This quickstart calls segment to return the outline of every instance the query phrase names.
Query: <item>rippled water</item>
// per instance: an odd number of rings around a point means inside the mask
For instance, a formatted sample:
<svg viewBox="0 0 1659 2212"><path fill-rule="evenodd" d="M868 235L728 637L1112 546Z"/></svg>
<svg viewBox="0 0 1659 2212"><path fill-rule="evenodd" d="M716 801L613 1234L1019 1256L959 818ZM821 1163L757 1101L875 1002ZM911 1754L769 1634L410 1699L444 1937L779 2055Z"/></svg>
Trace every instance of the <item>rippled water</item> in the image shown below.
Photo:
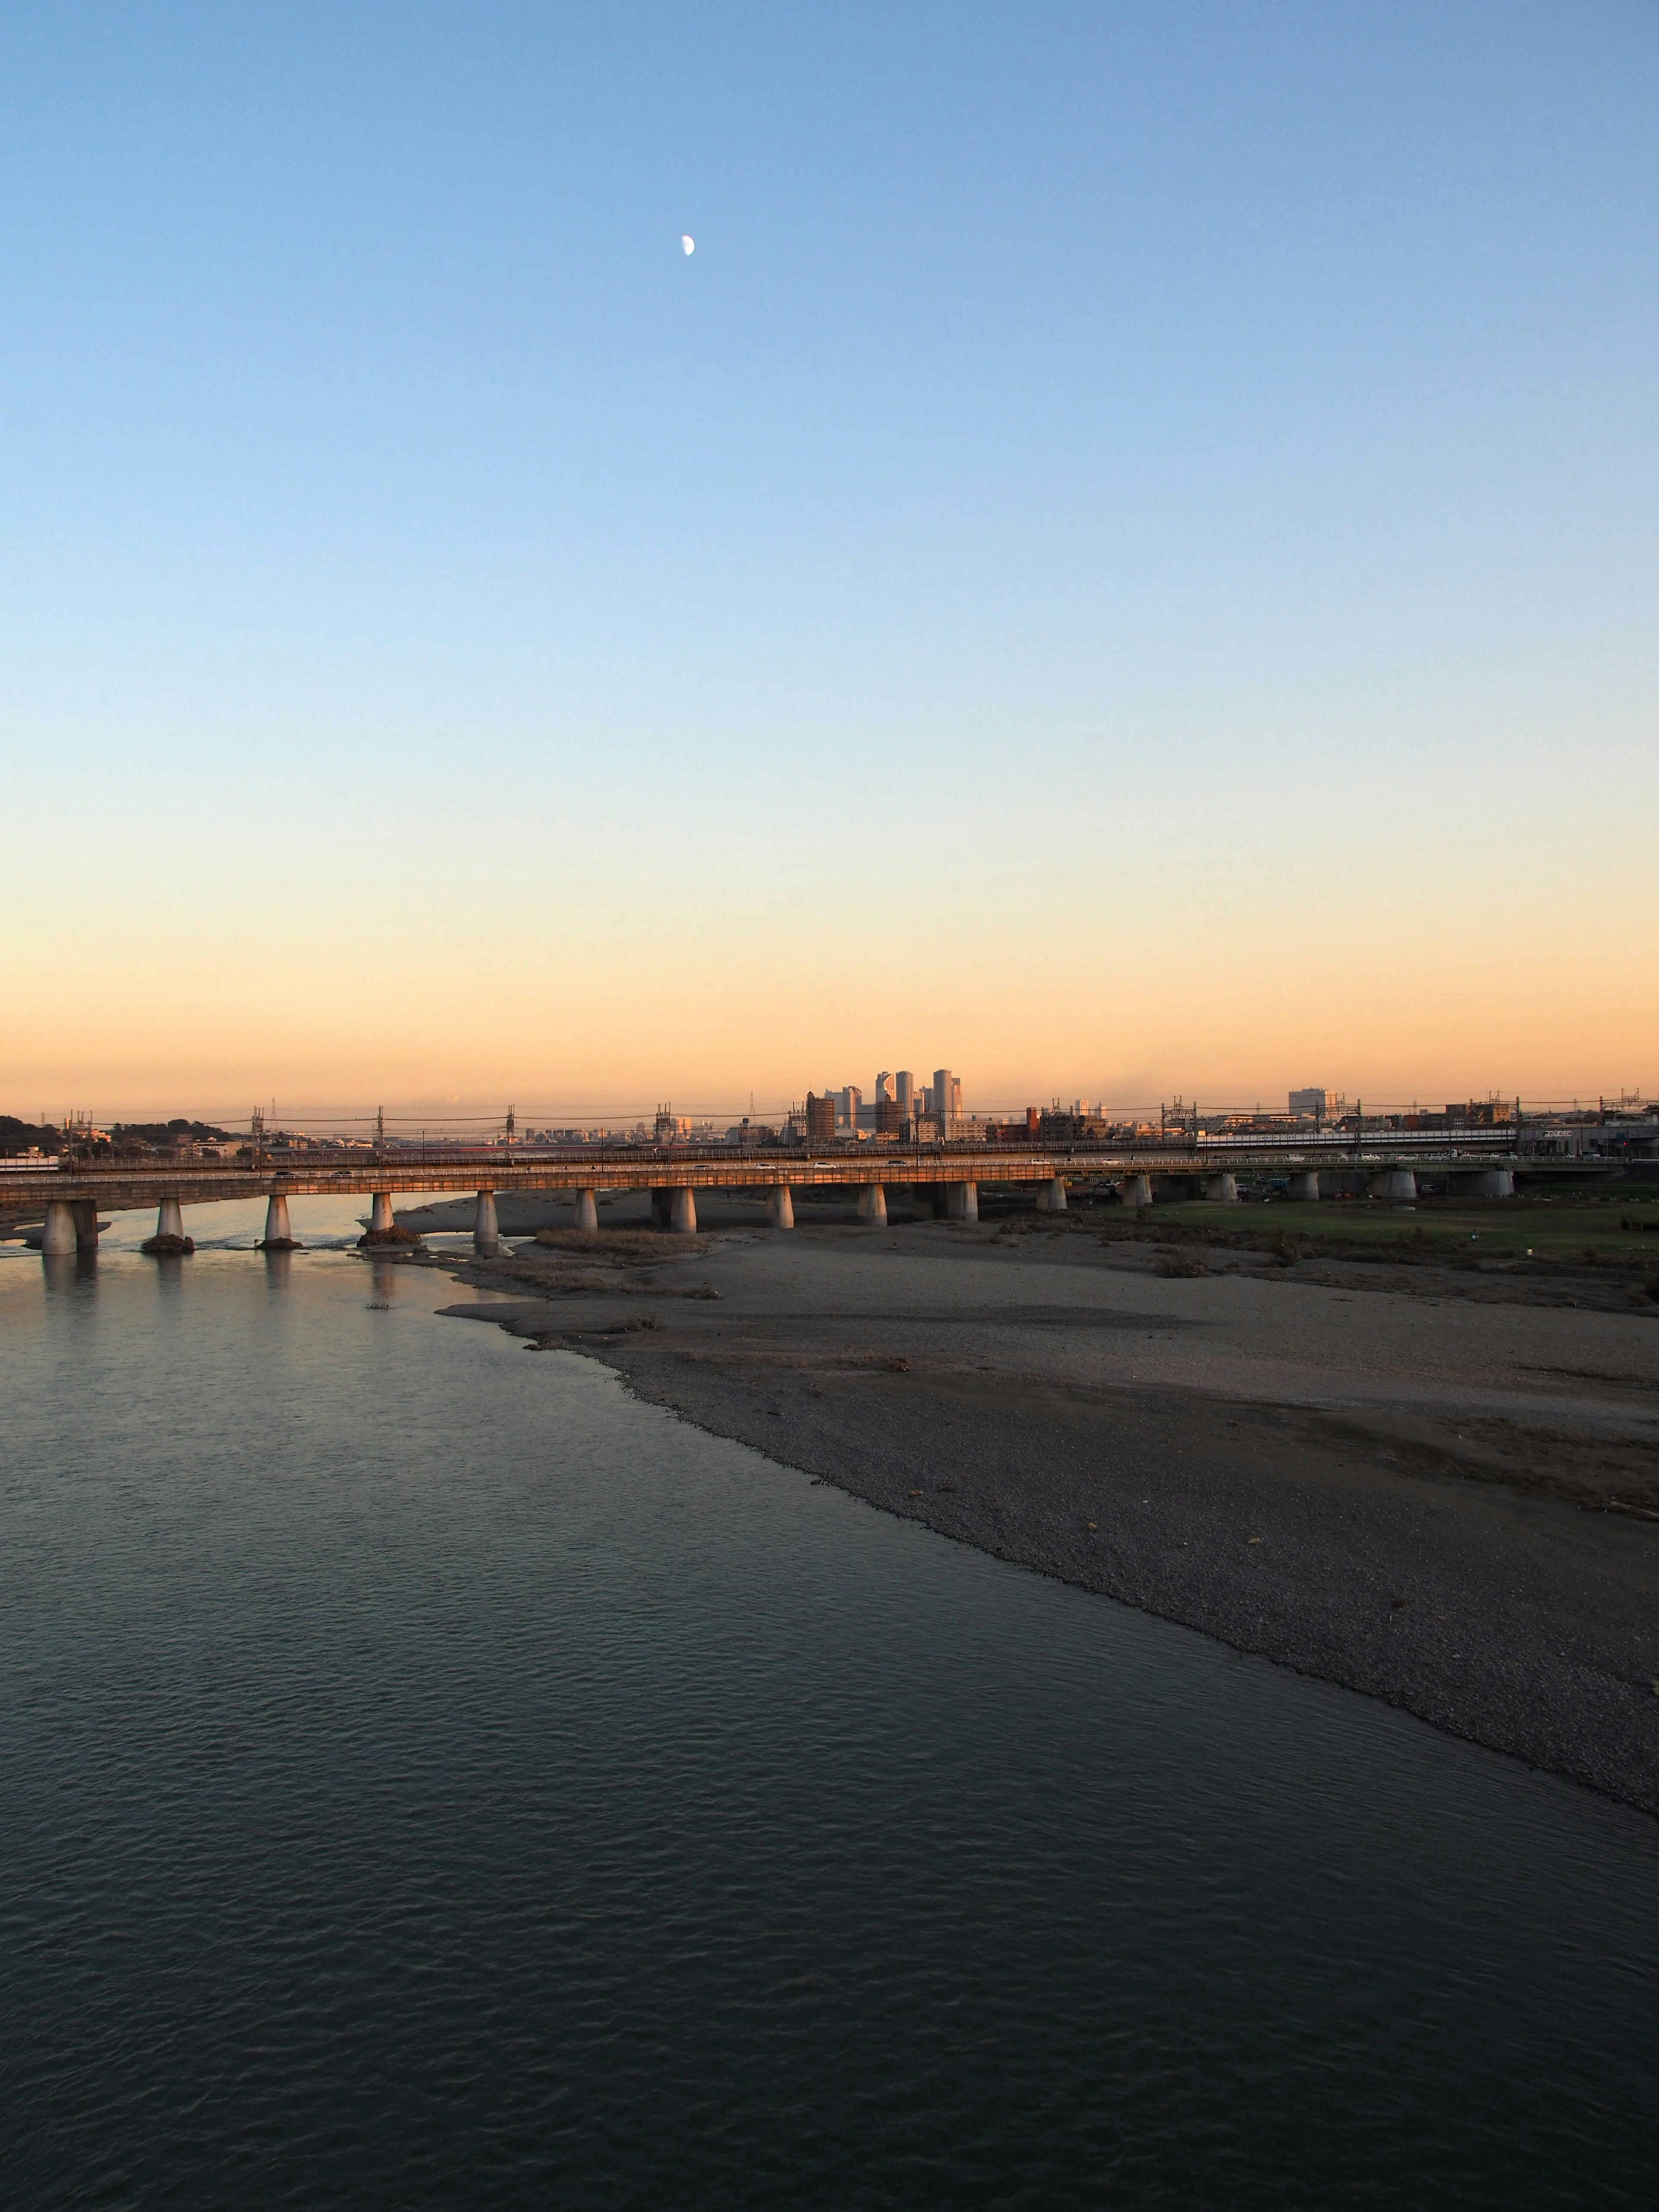
<svg viewBox="0 0 1659 2212"><path fill-rule="evenodd" d="M47 1266L12 1249L0 1261L3 1375L0 2148L8 2203L851 2206L1643 2204L1659 2183L1659 1832L1652 1824L1372 1705L946 1542L631 1401L604 1370L431 1314L452 1286L332 1252Z"/></svg>

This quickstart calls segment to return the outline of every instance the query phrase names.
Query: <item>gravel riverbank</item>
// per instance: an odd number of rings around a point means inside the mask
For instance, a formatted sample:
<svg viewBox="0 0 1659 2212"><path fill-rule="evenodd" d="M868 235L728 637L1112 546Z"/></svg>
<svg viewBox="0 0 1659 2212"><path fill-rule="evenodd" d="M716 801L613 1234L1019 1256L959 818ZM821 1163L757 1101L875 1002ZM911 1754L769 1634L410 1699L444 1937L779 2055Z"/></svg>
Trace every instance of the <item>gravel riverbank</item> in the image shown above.
<svg viewBox="0 0 1659 2212"><path fill-rule="evenodd" d="M1643 1316L1496 1304L1415 1273L1408 1294L1377 1285L1375 1270L1327 1263L1316 1283L1249 1258L1197 1279L1182 1276L1153 1247L1104 1243L1078 1221L1011 1235L1006 1225L814 1226L769 1236L736 1208L728 1224L689 1243L635 1225L584 1237L556 1231L492 1262L446 1259L465 1281L517 1296L451 1308L606 1361L644 1398L949 1536L1216 1636L1235 1647L1385 1699L1443 1729L1659 1814L1659 1324Z"/></svg>

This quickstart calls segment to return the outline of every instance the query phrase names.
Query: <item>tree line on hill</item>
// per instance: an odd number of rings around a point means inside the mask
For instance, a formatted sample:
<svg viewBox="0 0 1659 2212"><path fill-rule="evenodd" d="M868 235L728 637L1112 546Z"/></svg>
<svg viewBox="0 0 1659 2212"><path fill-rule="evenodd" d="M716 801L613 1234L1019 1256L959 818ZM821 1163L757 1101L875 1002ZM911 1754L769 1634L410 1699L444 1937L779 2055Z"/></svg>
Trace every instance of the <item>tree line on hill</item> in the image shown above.
<svg viewBox="0 0 1659 2212"><path fill-rule="evenodd" d="M113 1124L108 1133L86 1144L72 1133L69 1140L79 1152L142 1153L174 1151L193 1144L234 1142L232 1133L200 1121L177 1116L165 1122ZM53 1155L63 1150L66 1136L61 1128L49 1125L33 1125L10 1115L0 1115L0 1157L15 1157L36 1150Z"/></svg>

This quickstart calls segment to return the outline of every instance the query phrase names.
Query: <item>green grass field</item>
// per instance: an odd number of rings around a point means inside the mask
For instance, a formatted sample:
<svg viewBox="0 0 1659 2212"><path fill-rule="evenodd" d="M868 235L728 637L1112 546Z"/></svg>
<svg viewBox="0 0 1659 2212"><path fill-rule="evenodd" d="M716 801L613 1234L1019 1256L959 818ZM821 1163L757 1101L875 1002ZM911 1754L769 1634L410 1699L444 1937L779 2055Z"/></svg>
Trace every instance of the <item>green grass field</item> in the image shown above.
<svg viewBox="0 0 1659 2212"><path fill-rule="evenodd" d="M1659 1274L1659 1191L1650 1196L1587 1200L1577 1194L1558 1200L1545 1196L1480 1201L1419 1199L1413 1206L1354 1200L1322 1200L1317 1204L1225 1205L1189 1201L1154 1206L1147 1224L1152 1234L1179 1226L1254 1244L1293 1237L1317 1249L1342 1247L1408 1256L1523 1258L1529 1249L1535 1260L1578 1265L1613 1261ZM1626 1221L1652 1223L1647 1231L1622 1225Z"/></svg>

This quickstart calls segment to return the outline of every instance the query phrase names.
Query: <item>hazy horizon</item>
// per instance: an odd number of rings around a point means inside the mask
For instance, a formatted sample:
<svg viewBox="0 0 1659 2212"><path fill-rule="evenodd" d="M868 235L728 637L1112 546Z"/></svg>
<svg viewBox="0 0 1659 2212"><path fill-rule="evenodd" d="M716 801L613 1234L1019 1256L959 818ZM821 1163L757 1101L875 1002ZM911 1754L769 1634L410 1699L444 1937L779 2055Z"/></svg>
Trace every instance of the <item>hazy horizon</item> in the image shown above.
<svg viewBox="0 0 1659 2212"><path fill-rule="evenodd" d="M292 1097L301 1115L444 1103L584 1119L613 1099L781 1103L824 1080L863 1083L910 1038L963 1074L970 1106L1086 1097L1274 1104L1304 1082L1383 1103L1659 1090L1657 872L1659 15L1614 4L1480 9L840 8L824 11L401 8L11 13L0 134L0 520L9 1006L0 1109L135 1118Z"/></svg>
<svg viewBox="0 0 1659 2212"><path fill-rule="evenodd" d="M499 1133L511 1111L519 1136L548 1127L648 1124L664 1109L680 1117L730 1126L750 1114L758 1124L776 1123L803 1103L808 1090L840 1095L845 1085L818 1082L783 1097L679 1097L665 1095L619 1101L490 1100L475 1097L392 1099L379 1104L280 1099L216 1108L197 1100L149 1101L106 1109L80 1105L59 1114L42 1109L18 1118L48 1127L58 1127L70 1112L98 1126L144 1124L179 1116L235 1133L247 1129L252 1112L262 1114L266 1129L305 1129L316 1135L370 1135L381 1117L389 1134L404 1142L428 1129L434 1138ZM1166 1108L1212 1115L1224 1112L1286 1114L1287 1087L1275 1093L1205 1097L1170 1091L1158 1096L1108 1097L1099 1093L964 1096L963 1112L969 1116L1018 1115L1029 1106L1068 1109L1081 1102L1109 1121L1158 1115ZM1614 1088L1547 1097L1478 1091L1445 1099L1421 1092L1398 1097L1358 1095L1330 1087L1331 1109L1382 1115L1497 1101L1529 1112L1614 1109L1631 1104L1636 1094ZM860 1084L866 1108L873 1103L869 1086Z"/></svg>

